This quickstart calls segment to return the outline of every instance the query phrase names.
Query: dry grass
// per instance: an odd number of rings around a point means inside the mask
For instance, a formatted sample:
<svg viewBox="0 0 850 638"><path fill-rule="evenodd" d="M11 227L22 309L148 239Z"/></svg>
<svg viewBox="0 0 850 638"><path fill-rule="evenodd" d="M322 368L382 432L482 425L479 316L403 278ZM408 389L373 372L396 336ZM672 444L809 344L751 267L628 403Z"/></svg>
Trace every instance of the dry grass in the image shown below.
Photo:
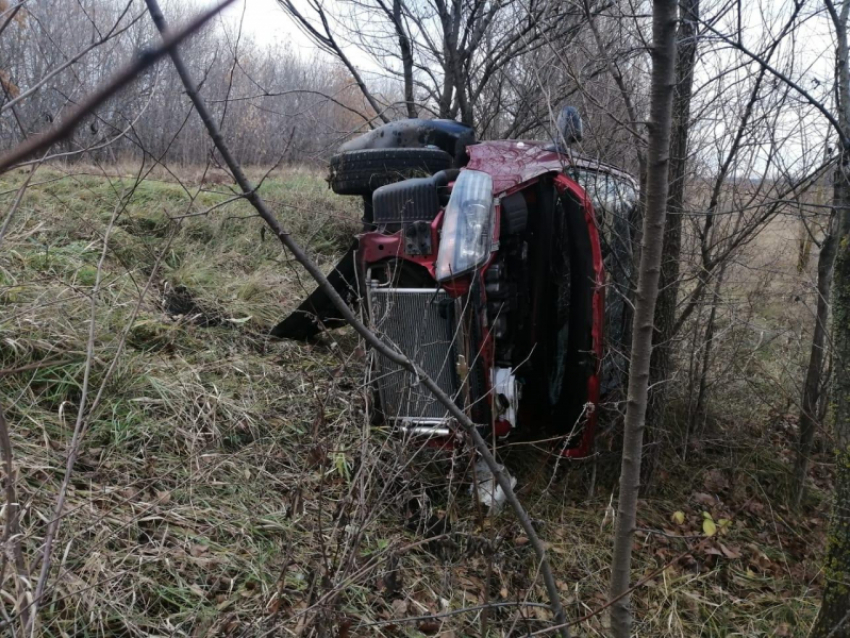
<svg viewBox="0 0 850 638"><path fill-rule="evenodd" d="M91 300L102 242L118 202L126 200L112 232L95 307L95 347L90 388L104 387L103 399L90 415L59 530L47 596L40 608L36 636L525 636L549 626L548 610L524 603L546 603L545 591L535 577L532 553L509 516L482 517L468 493L467 456L420 448L379 428L370 428L363 388L364 357L355 339L344 331L322 344L308 346L270 341L264 335L311 287L241 202L178 221L228 198L225 183L185 190L162 170L130 192L128 170L70 167L45 169L36 175L0 252L0 368L8 370L43 362L44 366L0 377L0 400L10 424L22 511L22 546L33 581L80 403ZM752 385L739 383L730 395L736 403L716 423L717 430L684 460L673 454L663 460L660 478L641 509L635 579L663 569L635 593L639 636L803 636L817 606L817 559L826 505L822 491L812 490L806 516L792 515L780 505L794 420L742 398ZM570 616L582 617L604 604L611 544L611 528L602 524L616 477L616 445L602 441L594 496L589 496L591 464L557 465L533 447L512 446L506 459L520 480L520 491L550 548ZM263 191L292 230L327 267L342 250L359 214L352 201L334 197L314 172L286 169L272 172ZM0 585L3 613L13 618L22 605L8 566ZM700 539L704 511L733 523L718 541ZM398 621L487 603L499 603L484 620L479 609L433 620ZM578 636L604 636L604 613L574 628ZM5 211L22 176L15 174L0 183ZM111 378L105 376L129 321L128 343ZM818 464L813 477L823 486L830 478ZM687 516L682 526L669 519L679 509ZM776 352L768 349L757 356L770 363ZM186 181L201 182L199 174L180 174ZM772 384L755 373L753 384Z"/></svg>

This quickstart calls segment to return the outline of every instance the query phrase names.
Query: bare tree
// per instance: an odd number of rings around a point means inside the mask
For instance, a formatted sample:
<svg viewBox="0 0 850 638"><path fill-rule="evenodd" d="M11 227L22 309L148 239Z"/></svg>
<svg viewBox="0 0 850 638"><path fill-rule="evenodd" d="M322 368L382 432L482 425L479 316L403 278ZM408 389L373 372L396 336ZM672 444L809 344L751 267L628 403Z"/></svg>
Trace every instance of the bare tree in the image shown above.
<svg viewBox="0 0 850 638"><path fill-rule="evenodd" d="M653 334L653 320L658 292L666 209L669 189L670 144L676 51L677 2L673 0L654 0L653 7L652 69L648 151L647 155L648 169L641 255L638 271L628 398L624 428L624 440L609 597L616 601L611 608L612 630L615 638L628 638L631 634L631 613L628 592L631 580L631 555L637 508Z"/></svg>
<svg viewBox="0 0 850 638"><path fill-rule="evenodd" d="M515 123L502 121L514 104L518 119L527 120L529 106L536 111L543 95L535 82L524 82L520 79L529 62L522 62L550 41L573 38L584 22L584 11L573 11L569 5L534 1L528 2L485 3L467 0L436 0L424 3L394 0L391 6L386 0L348 0L333 6L317 1L302 5L285 0L280 0L282 6L308 36L322 49L335 57L347 68L370 105L385 122L399 103L390 87L387 95L381 94L379 81L367 82L365 73L356 67L347 51L347 46L355 48L375 61L382 70L384 79L402 86L404 113L409 117L419 113L429 113L437 117L455 119L476 127L480 135L487 137L512 128ZM596 14L610 5L605 2L594 4L591 11ZM532 122L539 131L549 118ZM533 100L526 94L530 88L534 94Z"/></svg>
<svg viewBox="0 0 850 638"><path fill-rule="evenodd" d="M826 354L830 301L836 248L835 225L835 209L832 210L825 234L819 244L819 253L817 265L816 305L815 322L804 383L799 418L800 437L793 470L791 504L798 509L804 493L810 457L813 447L816 429L819 424L819 405L824 384L823 379Z"/></svg>
<svg viewBox="0 0 850 638"><path fill-rule="evenodd" d="M286 148L286 160L321 163L349 132L364 126L377 117L341 62L322 53L306 57L279 44L258 42L248 35L228 32L233 28L226 24L196 34L186 62L201 76L215 115L240 130L239 149L249 164L271 164L278 161ZM8 23L0 43L5 94L0 93L0 144L5 148L48 129L52 123L61 121L81 96L91 92L153 40L155 31L139 9L138 1L86 0L66 6L53 0L30 0L17 19ZM153 68L131 86L88 116L83 126L62 144L63 161L72 161L87 157L115 162L168 152L166 157L183 165L202 164L207 160L204 142L206 133L197 121L186 116L192 108L169 66ZM189 5L175 7L175 20L186 21ZM92 35L81 40L77 34Z"/></svg>
<svg viewBox="0 0 850 638"><path fill-rule="evenodd" d="M680 266L682 247L682 227L686 209L685 188L688 181L687 177L689 148L688 142L691 126L691 105L698 37L699 0L683 0L680 4L681 22L678 32L675 88L670 156L669 197L667 208L658 302L655 311L655 332L653 342L650 383L653 387L647 420L650 428L662 425L668 385L673 364L672 357L675 347L673 341L680 280ZM649 459L657 458L658 446Z"/></svg>
<svg viewBox="0 0 850 638"><path fill-rule="evenodd" d="M834 368L832 393L835 406L833 429L836 459L836 474L831 529L827 538L826 579L821 610L810 635L814 638L850 636L850 595L847 583L850 578L850 456L850 332L847 328L850 323L850 46L847 33L850 2L837 5L831 0L824 0L823 6L830 19L836 43L835 74L832 88L835 100L835 111L830 109L787 73L770 63L769 59L749 49L736 37L721 33L715 26L705 25L710 31L745 54L758 64L762 70L791 89L828 122L838 139L839 147L833 182L832 212L837 225L834 248L828 243L823 246L818 275L818 304L825 300L821 293L829 288L829 267L834 249L833 298L833 354ZM805 384L818 373L817 357L822 356L813 338L814 364L810 357ZM818 309L815 337L826 312L826 307ZM811 418L811 406L804 406L808 411ZM804 397L810 392L806 388Z"/></svg>
<svg viewBox="0 0 850 638"><path fill-rule="evenodd" d="M840 154L835 172L832 203L838 226L834 272L834 353L833 396L835 404L834 426L836 469L833 512L824 565L826 579L821 610L811 633L811 638L850 637L850 589L847 584L850 579L850 42L848 38L848 18L850 14L850 1L837 6L832 0L823 0L832 22L837 43L835 76L836 117L831 118L838 124L837 131L840 143Z"/></svg>

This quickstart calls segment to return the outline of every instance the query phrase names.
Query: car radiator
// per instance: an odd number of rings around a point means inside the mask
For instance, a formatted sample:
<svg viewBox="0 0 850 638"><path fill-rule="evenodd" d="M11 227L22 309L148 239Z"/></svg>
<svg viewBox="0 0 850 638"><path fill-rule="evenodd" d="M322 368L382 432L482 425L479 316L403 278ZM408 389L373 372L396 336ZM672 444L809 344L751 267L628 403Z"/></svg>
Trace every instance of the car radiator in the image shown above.
<svg viewBox="0 0 850 638"><path fill-rule="evenodd" d="M437 289L409 288L391 288L372 283L368 288L369 312L373 326L384 341L398 349L415 362L450 396L457 397L460 386L456 368L461 341L456 303L444 291ZM397 364L378 355L372 370L374 382L378 390L384 417L389 421L418 433L440 435L449 434L448 412L414 376Z"/></svg>

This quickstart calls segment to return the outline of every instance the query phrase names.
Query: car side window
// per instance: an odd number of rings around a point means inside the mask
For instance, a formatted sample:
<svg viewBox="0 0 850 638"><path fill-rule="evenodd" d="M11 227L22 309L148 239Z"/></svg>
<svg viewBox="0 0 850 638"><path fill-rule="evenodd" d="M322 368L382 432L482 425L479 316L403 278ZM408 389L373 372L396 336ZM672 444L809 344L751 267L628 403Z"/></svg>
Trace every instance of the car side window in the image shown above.
<svg viewBox="0 0 850 638"><path fill-rule="evenodd" d="M612 224L611 215L628 218L637 202L637 193L633 185L626 179L617 177L607 172L573 168L569 172L571 177L579 183L589 196L601 223Z"/></svg>
<svg viewBox="0 0 850 638"><path fill-rule="evenodd" d="M638 196L636 188L630 180L604 171L580 168L571 168L568 174L585 190L593 205L601 239L604 268L606 273L605 328L607 351L602 363L603 372L601 389L603 396L622 387L628 365L624 353L628 348L631 317L627 301L632 287L633 263L632 246L633 242L632 219Z"/></svg>

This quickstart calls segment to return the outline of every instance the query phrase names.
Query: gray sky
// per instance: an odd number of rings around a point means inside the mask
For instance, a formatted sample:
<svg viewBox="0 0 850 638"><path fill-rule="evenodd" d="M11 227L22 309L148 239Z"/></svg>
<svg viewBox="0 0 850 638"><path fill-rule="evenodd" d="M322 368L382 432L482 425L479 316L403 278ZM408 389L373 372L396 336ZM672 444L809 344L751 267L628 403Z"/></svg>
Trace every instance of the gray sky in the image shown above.
<svg viewBox="0 0 850 638"><path fill-rule="evenodd" d="M238 0L225 11L224 16L227 21L237 25L244 11L244 24L245 32L255 37L260 41L271 42L276 41L292 43L294 47L309 46L309 42L287 16L275 0ZM210 5L215 4L214 0L205 0L203 4Z"/></svg>
<svg viewBox="0 0 850 638"><path fill-rule="evenodd" d="M279 6L276 0L238 0L224 14L223 19L231 25L238 25L244 10L244 32L260 42L287 44L294 52L302 52L307 59L315 54L316 48ZM796 34L796 38L786 41L784 46L795 49L795 61L806 89L823 94L823 87L813 86L812 81L815 77L828 84L832 73L832 41L828 24L822 19L806 20ZM826 127L820 116L811 112L797 95L792 95L785 117L776 122L777 132L797 139L795 143L786 144L786 156L791 164L811 152L821 155ZM751 46L758 51L762 47L757 42L766 30L775 31L782 23L781 17L788 12L787 0L757 0L745 4L745 32ZM706 52L713 47L704 46L702 50L699 75L711 76L732 62L736 55L728 50L712 53ZM377 62L354 46L349 46L344 48L349 57L362 71L376 73L381 71ZM754 68L750 67L730 74L724 99L735 98L736 78L752 73ZM733 122L718 122L713 136L723 138L722 130ZM204 6L212 6L218 0L194 0ZM793 105L798 105L805 114L801 120ZM734 24L722 25L720 29L733 29ZM756 166L762 163L756 159Z"/></svg>
<svg viewBox="0 0 850 638"><path fill-rule="evenodd" d="M288 45L293 51L303 52L307 58L316 53L317 48L286 14L276 0L238 0L223 13L223 18L229 25L238 25L244 13L243 31L261 43L266 42L271 43L276 42ZM350 59L364 71L379 71L373 60L354 46L342 46ZM197 0L201 6L214 6L219 0Z"/></svg>

